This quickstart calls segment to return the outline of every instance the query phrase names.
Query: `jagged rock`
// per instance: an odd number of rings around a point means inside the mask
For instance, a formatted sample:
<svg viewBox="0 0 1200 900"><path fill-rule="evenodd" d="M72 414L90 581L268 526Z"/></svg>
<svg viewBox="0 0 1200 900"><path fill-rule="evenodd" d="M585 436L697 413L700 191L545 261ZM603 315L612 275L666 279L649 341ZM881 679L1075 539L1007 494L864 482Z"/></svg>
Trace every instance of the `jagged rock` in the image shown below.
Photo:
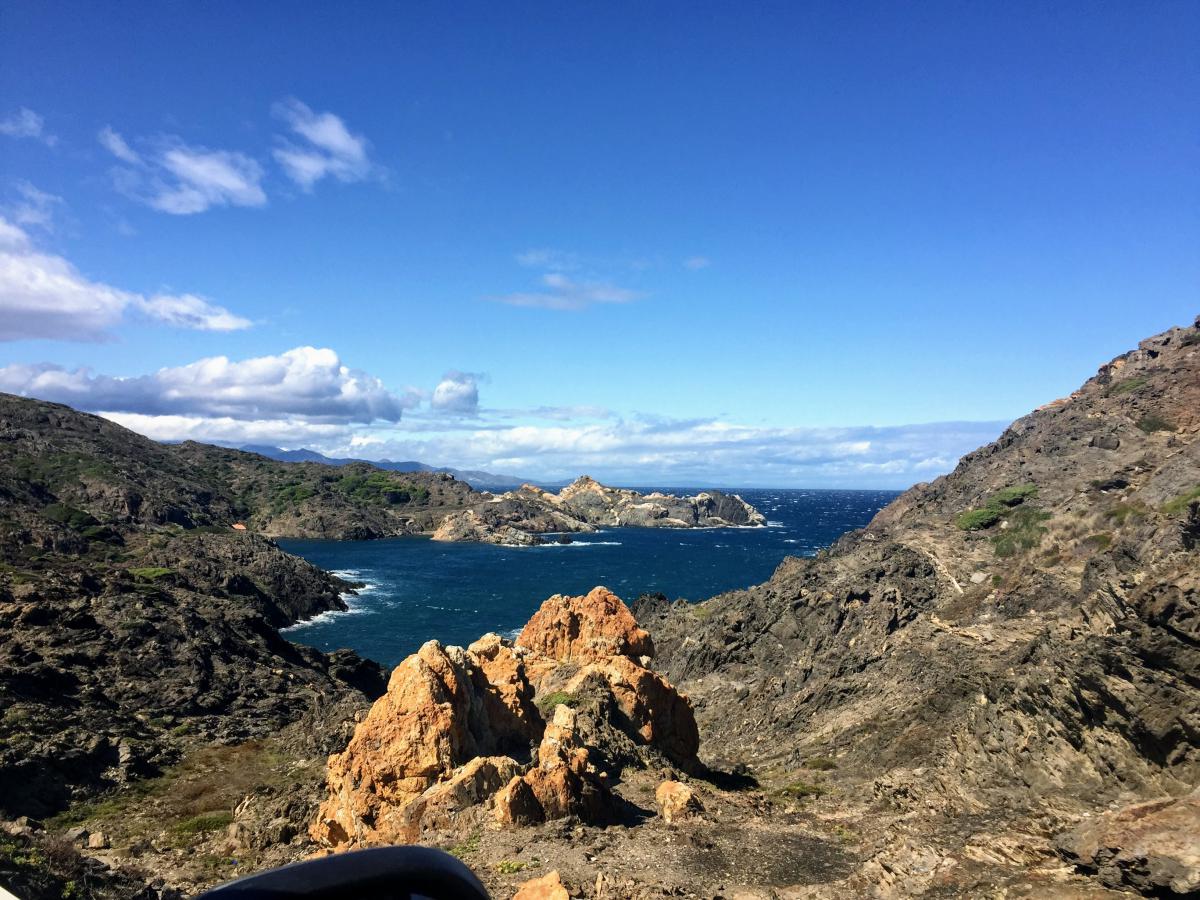
<svg viewBox="0 0 1200 900"><path fill-rule="evenodd" d="M665 780L656 789L655 798L660 814L665 822L669 824L689 818L703 812L704 807L699 797L691 787L681 782L673 780Z"/></svg>
<svg viewBox="0 0 1200 900"><path fill-rule="evenodd" d="M474 509L469 509L451 513L444 517L432 535L432 540L444 542L479 542L510 546L534 546L542 543L542 539L528 531L506 524L498 524L485 518L480 512Z"/></svg>
<svg viewBox="0 0 1200 900"><path fill-rule="evenodd" d="M345 750L329 758L327 774L328 795L310 832L322 844L336 848L419 839L426 830L451 830L458 816L491 802L492 819L503 825L521 825L569 816L597 824L613 820L615 806L607 767L673 762L689 768L697 765L698 734L690 704L667 681L624 653L646 658L653 648L621 599L599 587L584 597L550 597L526 626L524 646L488 634L465 650L430 642L394 669L387 691L357 727ZM535 691L545 698L558 693L572 701L555 703L547 723L534 703ZM611 736L636 752L615 754L603 746ZM537 745L535 758L523 764L531 744Z"/></svg>
<svg viewBox="0 0 1200 900"><path fill-rule="evenodd" d="M653 657L653 645L648 633L639 627L632 614L622 601L604 587L597 587L582 597L553 596L544 602L520 633L516 640L517 645L559 662L573 661L584 662L615 656Z"/></svg>
<svg viewBox="0 0 1200 900"><path fill-rule="evenodd" d="M413 831L413 820L404 814L429 788L475 757L507 749L527 748L531 739L540 735L542 724L528 700L532 693L511 683L519 676L519 663L511 662L512 648L489 641L480 642L481 655L429 641L394 669L386 691L359 725L345 751L330 757L327 773L330 797L322 804L312 837L327 844L392 842ZM498 689L488 679L489 670L498 679ZM499 788L508 778L501 778L494 787Z"/></svg>
<svg viewBox="0 0 1200 900"><path fill-rule="evenodd" d="M530 879L523 883L514 895L513 900L570 900L570 894L563 885L558 871L554 870L541 877Z"/></svg>
<svg viewBox="0 0 1200 900"><path fill-rule="evenodd" d="M1063 857L1084 871L1096 874L1102 883L1113 888L1132 888L1150 896L1192 896L1200 893L1200 790L1185 797L1160 799L1137 804L1103 814L1058 838L1057 846Z"/></svg>

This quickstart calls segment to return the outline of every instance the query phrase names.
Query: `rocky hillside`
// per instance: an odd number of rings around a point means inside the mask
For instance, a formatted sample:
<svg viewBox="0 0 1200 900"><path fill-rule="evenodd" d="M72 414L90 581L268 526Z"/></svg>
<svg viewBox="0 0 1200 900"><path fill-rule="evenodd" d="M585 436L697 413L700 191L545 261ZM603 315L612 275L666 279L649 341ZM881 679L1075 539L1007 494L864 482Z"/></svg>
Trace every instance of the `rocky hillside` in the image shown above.
<svg viewBox="0 0 1200 900"><path fill-rule="evenodd" d="M164 447L106 421L59 406L4 396L0 405L0 814L43 816L128 782L156 774L196 746L268 735L322 707L361 703L383 690L379 668L347 652L324 655L281 639L276 629L322 611L345 608L341 595L354 587L279 549L270 539L232 525L255 514L235 479L215 480L207 467L254 468L257 457L211 458L198 446Z"/></svg>
<svg viewBox="0 0 1200 900"><path fill-rule="evenodd" d="M786 559L768 583L693 607L646 600L637 611L654 635L666 673L691 693L708 747L749 764L764 781L793 779L813 759L829 761L819 790L839 798L839 814L869 835L861 867L842 884L846 891L936 892L939 885L1012 884L1032 868L1072 864L1111 885L1164 894L1200 889L1200 861L1179 848L1200 846L1200 821L1193 804L1170 814L1181 829L1135 848L1075 840L1069 834L1098 812L1149 799L1183 797L1200 783L1200 339L1198 326L1170 330L1104 366L1080 390L1015 422L997 441L966 456L951 475L912 488L869 523L814 559Z"/></svg>
<svg viewBox="0 0 1200 900"><path fill-rule="evenodd" d="M762 526L766 524L765 517L739 497L714 490L683 497L655 492L644 495L632 490L605 486L585 475L556 493L528 484L517 490L490 497L468 509L448 515L433 534L435 541L480 541L500 544L525 545L541 543L538 534L588 532L598 528L627 526L677 528Z"/></svg>
<svg viewBox="0 0 1200 900"><path fill-rule="evenodd" d="M53 404L0 393L0 528L14 525L42 532L45 525L71 524L79 537L62 549L81 549L98 528L132 526L228 529L237 522L265 536L359 539L430 531L447 511L481 500L481 495L444 473L386 472L363 463L339 467L310 463L283 463L250 453L191 442L175 445L158 444L104 419Z"/></svg>

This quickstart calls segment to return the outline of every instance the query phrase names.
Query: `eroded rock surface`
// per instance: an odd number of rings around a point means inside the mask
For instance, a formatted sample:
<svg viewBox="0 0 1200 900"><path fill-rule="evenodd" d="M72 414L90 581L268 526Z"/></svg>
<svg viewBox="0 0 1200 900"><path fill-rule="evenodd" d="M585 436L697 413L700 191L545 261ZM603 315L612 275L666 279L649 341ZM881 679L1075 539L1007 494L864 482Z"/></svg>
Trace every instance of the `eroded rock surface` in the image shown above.
<svg viewBox="0 0 1200 900"><path fill-rule="evenodd" d="M359 724L345 750L330 757L327 772L328 794L311 829L314 839L333 848L415 841L424 833L478 822L486 815L501 825L524 825L571 816L593 823L609 822L619 814L608 781L624 765L674 764L687 768L697 766L698 734L689 701L646 665L654 648L621 600L602 587L584 596L549 598L514 643L490 634L465 649L429 642L393 670L386 693ZM627 753L614 755L611 743L627 747Z"/></svg>

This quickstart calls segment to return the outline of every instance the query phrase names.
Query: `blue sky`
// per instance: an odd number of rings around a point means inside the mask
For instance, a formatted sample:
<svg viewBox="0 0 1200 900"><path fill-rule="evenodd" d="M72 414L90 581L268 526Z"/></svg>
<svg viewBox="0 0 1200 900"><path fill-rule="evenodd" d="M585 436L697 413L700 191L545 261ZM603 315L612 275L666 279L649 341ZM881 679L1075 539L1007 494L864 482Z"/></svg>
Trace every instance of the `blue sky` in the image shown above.
<svg viewBox="0 0 1200 900"><path fill-rule="evenodd" d="M587 472L623 483L901 487L939 474L1013 418L1074 388L1107 359L1200 311L1199 7L1193 3L856 3L457 4L131 3L114 6L44 3L8 6L0 36L0 387L102 412L153 437L255 442L499 470L549 480Z"/></svg>

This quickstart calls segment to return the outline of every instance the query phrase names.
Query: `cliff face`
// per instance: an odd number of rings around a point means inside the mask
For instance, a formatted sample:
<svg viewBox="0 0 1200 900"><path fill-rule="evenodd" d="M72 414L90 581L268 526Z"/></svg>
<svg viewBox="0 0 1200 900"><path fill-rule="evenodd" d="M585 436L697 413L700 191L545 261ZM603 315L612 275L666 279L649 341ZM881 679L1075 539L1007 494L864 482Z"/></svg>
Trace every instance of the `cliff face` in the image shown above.
<svg viewBox="0 0 1200 900"><path fill-rule="evenodd" d="M587 476L583 476L556 493L531 485L493 497L466 510L448 515L433 535L435 540L454 541L478 541L516 545L538 543L537 534L561 532L589 532L597 528L622 526L680 528L748 526L766 525L765 517L739 497L714 490L683 497L655 492L644 495L632 490L608 487Z"/></svg>
<svg viewBox="0 0 1200 900"><path fill-rule="evenodd" d="M826 788L891 813L873 824L875 842L859 877L928 889L938 868L964 864L993 868L992 882L1032 860L1053 860L1053 836L1099 808L1189 792L1200 780L1200 420L1200 320L1195 328L1171 329L1101 368L1080 390L1017 421L995 442L965 457L952 474L906 492L861 530L814 559L788 559L766 584L692 606L649 599L635 610L654 635L661 666L694 697L707 746L769 777L785 777L815 757L837 761ZM984 849L1007 840L1005 851Z"/></svg>

